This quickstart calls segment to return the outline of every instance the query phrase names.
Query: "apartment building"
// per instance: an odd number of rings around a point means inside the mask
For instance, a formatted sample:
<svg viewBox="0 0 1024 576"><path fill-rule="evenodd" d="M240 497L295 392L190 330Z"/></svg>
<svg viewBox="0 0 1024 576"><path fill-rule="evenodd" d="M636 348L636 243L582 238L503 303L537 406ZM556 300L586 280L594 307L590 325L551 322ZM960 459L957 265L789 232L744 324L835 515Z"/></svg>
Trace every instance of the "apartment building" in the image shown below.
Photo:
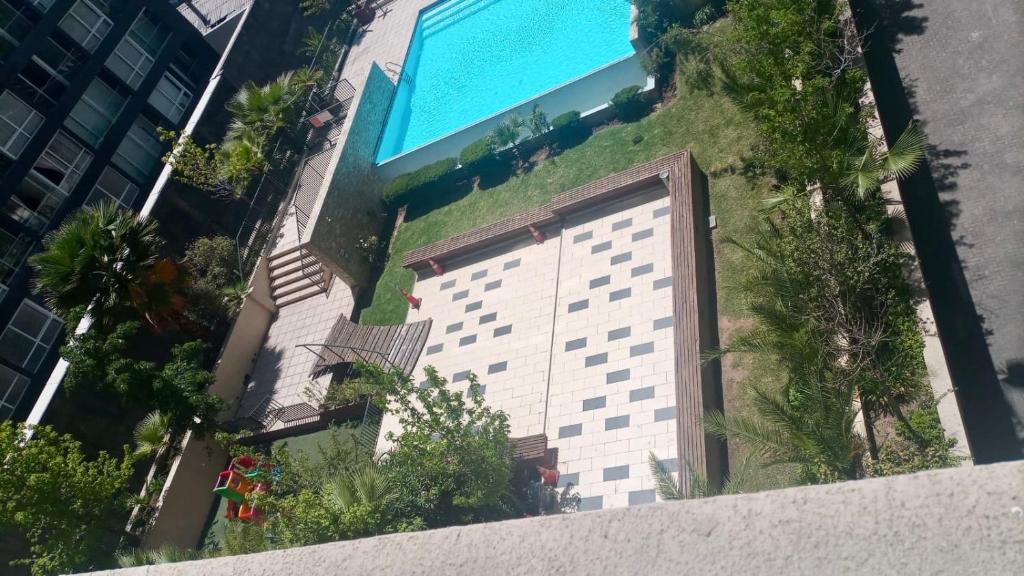
<svg viewBox="0 0 1024 576"><path fill-rule="evenodd" d="M56 360L64 325L31 290L31 271L26 258L40 248L41 239L74 210L110 198L128 209L140 208L159 173L168 144L160 141L156 128L179 129L190 115L219 57L202 35L168 0L0 0L0 203L3 207L0 217L0 419L24 419Z"/></svg>

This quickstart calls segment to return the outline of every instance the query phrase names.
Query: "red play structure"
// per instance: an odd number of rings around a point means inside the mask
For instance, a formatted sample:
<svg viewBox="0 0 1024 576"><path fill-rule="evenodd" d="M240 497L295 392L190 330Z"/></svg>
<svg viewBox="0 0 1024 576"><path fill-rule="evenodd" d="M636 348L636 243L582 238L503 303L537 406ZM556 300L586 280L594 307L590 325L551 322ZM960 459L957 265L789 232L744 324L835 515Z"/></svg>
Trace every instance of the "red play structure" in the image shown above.
<svg viewBox="0 0 1024 576"><path fill-rule="evenodd" d="M245 455L233 458L228 467L218 475L213 493L228 499L226 518L239 520L245 522L260 522L262 517L256 503L258 496L269 492L274 481L280 477L280 469L275 465L258 461L251 456Z"/></svg>

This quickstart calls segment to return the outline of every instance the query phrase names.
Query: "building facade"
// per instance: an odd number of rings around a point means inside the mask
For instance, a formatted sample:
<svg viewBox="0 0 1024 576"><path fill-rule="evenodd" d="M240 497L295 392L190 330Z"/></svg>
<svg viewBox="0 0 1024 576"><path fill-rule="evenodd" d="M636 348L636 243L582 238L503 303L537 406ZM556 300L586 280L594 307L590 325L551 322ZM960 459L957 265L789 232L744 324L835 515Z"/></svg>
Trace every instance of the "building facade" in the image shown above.
<svg viewBox="0 0 1024 576"><path fill-rule="evenodd" d="M179 129L184 125L217 62L218 54L168 0L0 0L0 203L3 207L0 217L0 419L23 420L58 357L64 325L31 290L31 270L26 258L41 247L41 239L67 216L82 207L108 198L131 210L140 208L160 171L168 144L160 141L156 128Z"/></svg>

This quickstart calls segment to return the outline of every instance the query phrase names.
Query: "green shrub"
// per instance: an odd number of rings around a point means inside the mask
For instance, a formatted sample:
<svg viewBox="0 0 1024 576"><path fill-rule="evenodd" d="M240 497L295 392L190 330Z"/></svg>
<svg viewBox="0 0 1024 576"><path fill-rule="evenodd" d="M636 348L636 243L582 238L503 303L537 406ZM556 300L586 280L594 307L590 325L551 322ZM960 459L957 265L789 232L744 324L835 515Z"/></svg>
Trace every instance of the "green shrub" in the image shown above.
<svg viewBox="0 0 1024 576"><path fill-rule="evenodd" d="M467 170L472 171L487 161L494 159L494 148L492 139L487 135L470 144L461 151L459 161L463 168Z"/></svg>
<svg viewBox="0 0 1024 576"><path fill-rule="evenodd" d="M553 130L560 130L564 128L572 128L577 127L581 119L581 113L578 111L571 111L562 114L554 118L551 122L551 126Z"/></svg>
<svg viewBox="0 0 1024 576"><path fill-rule="evenodd" d="M458 160L454 158L447 158L423 167L415 171L397 177L389 183L384 192L384 200L391 203L401 200L405 201L413 193L423 188L436 183L442 178L453 171L458 166Z"/></svg>
<svg viewBox="0 0 1024 576"><path fill-rule="evenodd" d="M642 87L638 85L633 85L622 89L612 97L611 104L620 118L626 121L637 119L645 113L646 103L642 91Z"/></svg>

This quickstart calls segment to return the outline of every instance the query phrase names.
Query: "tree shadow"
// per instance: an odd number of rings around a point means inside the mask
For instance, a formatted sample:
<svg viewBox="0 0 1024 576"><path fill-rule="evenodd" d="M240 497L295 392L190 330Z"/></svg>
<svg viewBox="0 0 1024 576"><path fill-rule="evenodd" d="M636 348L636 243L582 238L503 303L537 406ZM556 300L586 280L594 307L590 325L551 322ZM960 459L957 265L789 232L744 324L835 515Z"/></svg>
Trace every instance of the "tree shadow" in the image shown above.
<svg viewBox="0 0 1024 576"><path fill-rule="evenodd" d="M912 0L873 0L878 9L886 38L890 47L899 54L899 45L904 37L924 35L927 30L928 17L913 14L913 12L923 7L923 3Z"/></svg>

